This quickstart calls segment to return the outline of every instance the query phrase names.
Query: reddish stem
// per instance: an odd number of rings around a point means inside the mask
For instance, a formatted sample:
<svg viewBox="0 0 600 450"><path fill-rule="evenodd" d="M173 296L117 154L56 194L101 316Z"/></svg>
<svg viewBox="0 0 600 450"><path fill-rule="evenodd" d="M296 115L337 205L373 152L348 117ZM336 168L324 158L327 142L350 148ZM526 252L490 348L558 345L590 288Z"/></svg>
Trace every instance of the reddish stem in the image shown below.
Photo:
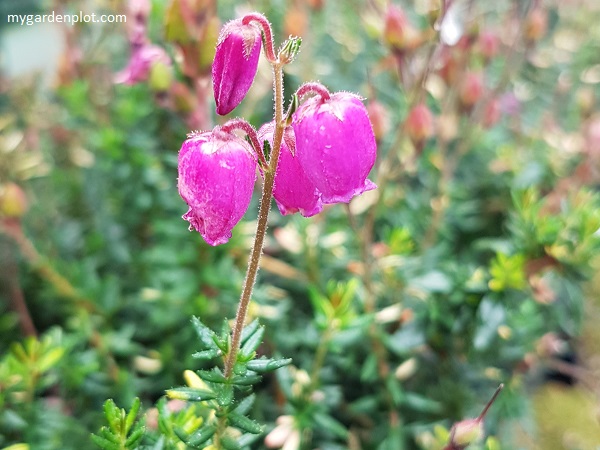
<svg viewBox="0 0 600 450"><path fill-rule="evenodd" d="M497 397L504 387L504 383L501 383L496 390L492 397L488 402L482 412L476 420L480 423L484 418L492 404L493 404Z"/></svg>
<svg viewBox="0 0 600 450"><path fill-rule="evenodd" d="M255 128L243 119L239 118L235 118L228 121L220 127L220 130L224 132L229 133L236 129L242 130L248 136L260 162L262 164L266 167L268 166L263 154L262 147L258 138L257 132Z"/></svg>
<svg viewBox="0 0 600 450"><path fill-rule="evenodd" d="M32 319L19 282L17 262L11 244L0 235L0 266L3 270L0 271L0 278L1 284L5 289L12 307L17 314L21 330L25 336L37 336L37 332ZM15 223L19 228L21 224Z"/></svg>
<svg viewBox="0 0 600 450"><path fill-rule="evenodd" d="M275 129L273 139L273 145L269 162L269 170L265 170L265 175L254 244L249 258L249 262L234 324L230 348L225 363L225 376L229 378L232 373L240 346L242 332L258 270L268 223L268 219L274 186L274 182L285 126L283 119L283 72L280 64L273 64L274 82Z"/></svg>
<svg viewBox="0 0 600 450"><path fill-rule="evenodd" d="M242 22L245 26L252 22L257 22L262 29L264 37L265 43L265 53L267 58L269 62L273 63L277 62L277 58L275 55L273 40L272 30L271 26L269 22L264 15L254 12L246 15L242 18Z"/></svg>
<svg viewBox="0 0 600 450"><path fill-rule="evenodd" d="M299 99L305 95L312 93L320 95L323 100L326 101L330 99L330 94L326 87L321 84L317 82L308 82L300 86L296 93Z"/></svg>

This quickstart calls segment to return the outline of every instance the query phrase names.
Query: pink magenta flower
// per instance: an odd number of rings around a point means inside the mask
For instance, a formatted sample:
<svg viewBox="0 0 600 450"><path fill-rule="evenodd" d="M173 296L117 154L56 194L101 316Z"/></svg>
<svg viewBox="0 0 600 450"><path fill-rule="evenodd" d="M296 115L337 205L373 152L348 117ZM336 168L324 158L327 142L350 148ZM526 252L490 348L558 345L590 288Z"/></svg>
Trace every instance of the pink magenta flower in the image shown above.
<svg viewBox="0 0 600 450"><path fill-rule="evenodd" d="M231 231L245 213L250 202L256 177L256 161L252 155L252 151L246 142L234 135L217 130L193 135L184 142L179 153L178 166L178 188L181 196L189 206L189 211L182 217L190 223L190 230L196 229L208 244L215 246L227 242L232 235Z"/></svg>
<svg viewBox="0 0 600 450"><path fill-rule="evenodd" d="M256 75L262 40L261 33L258 28L251 24L244 25L241 19L236 19L225 24L220 32L212 69L213 90L216 103L216 110L219 115L226 115L236 108L246 95Z"/></svg>
<svg viewBox="0 0 600 450"><path fill-rule="evenodd" d="M114 81L119 84L122 83L129 85L133 85L137 83L145 81L149 76L152 69L156 64L163 64L168 67L171 63L170 59L165 50L158 46L149 44L144 44L134 49L127 66L115 75Z"/></svg>
<svg viewBox="0 0 600 450"><path fill-rule="evenodd" d="M323 208L319 193L314 184L306 175L295 153L295 142L294 133L292 127L286 127L280 151L276 172L273 196L282 215L287 215L299 212L305 217L310 217L320 212ZM258 132L258 138L261 143L266 140L273 146L274 121L262 126Z"/></svg>
<svg viewBox="0 0 600 450"><path fill-rule="evenodd" d="M376 143L373 130L365 107L358 96L344 92L337 92L326 100L320 95L311 98L302 104L293 115L292 126L295 132L297 157L307 176L321 193L321 199L323 203L349 202L351 198L376 187L367 177L375 162L376 156Z"/></svg>

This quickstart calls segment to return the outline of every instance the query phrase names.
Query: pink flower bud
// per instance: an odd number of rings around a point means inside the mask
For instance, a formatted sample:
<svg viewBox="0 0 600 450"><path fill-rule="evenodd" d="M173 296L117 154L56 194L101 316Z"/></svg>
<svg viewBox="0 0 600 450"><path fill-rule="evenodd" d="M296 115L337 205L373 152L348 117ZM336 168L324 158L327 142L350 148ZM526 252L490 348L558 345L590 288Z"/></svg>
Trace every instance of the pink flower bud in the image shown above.
<svg viewBox="0 0 600 450"><path fill-rule="evenodd" d="M133 16L137 21L143 22L147 21L151 11L152 6L150 0L130 0L128 6L129 14Z"/></svg>
<svg viewBox="0 0 600 450"><path fill-rule="evenodd" d="M498 97L492 99L487 103L483 112L483 118L482 122L485 127L489 128L493 126L500 120L502 114L500 100Z"/></svg>
<svg viewBox="0 0 600 450"><path fill-rule="evenodd" d="M487 60L491 60L498 54L499 50L500 41L498 35L491 31L485 31L480 34L478 42L479 50L483 57Z"/></svg>
<svg viewBox="0 0 600 450"><path fill-rule="evenodd" d="M492 397L488 402L479 416L475 419L466 419L455 424L450 431L450 441L443 450L462 450L474 443L482 439L484 432L483 421L489 409L501 391L504 387L504 384L500 384Z"/></svg>
<svg viewBox="0 0 600 450"><path fill-rule="evenodd" d="M531 42L540 40L546 33L548 26L548 12L541 7L534 7L529 13L525 20L524 29L524 34L526 39Z"/></svg>
<svg viewBox="0 0 600 450"><path fill-rule="evenodd" d="M126 68L116 74L114 80L118 84L123 83L129 85L133 85L140 82L146 81L149 77L154 67L160 64L168 70L170 70L171 61L164 49L158 46L149 44L146 44L139 47L135 47L131 55L130 59Z"/></svg>
<svg viewBox="0 0 600 450"><path fill-rule="evenodd" d="M351 198L376 187L367 177L375 162L377 149L373 130L365 107L358 96L344 92L338 92L326 100L319 95L311 98L301 105L293 116L292 124L296 139L296 154L307 176L315 185L320 192L323 203L349 202Z"/></svg>
<svg viewBox="0 0 600 450"><path fill-rule="evenodd" d="M438 74L448 86L454 85L458 77L460 66L458 51L451 47L443 46L440 53L439 60Z"/></svg>
<svg viewBox="0 0 600 450"><path fill-rule="evenodd" d="M394 4L389 4L385 16L385 21L383 35L384 42L391 47L400 51L417 49L421 42L420 33L413 26L402 9Z"/></svg>
<svg viewBox="0 0 600 450"><path fill-rule="evenodd" d="M456 423L453 427L451 433L452 438L450 443L454 446L453 448L461 449L466 447L481 440L484 434L483 425L482 421L478 419L469 419Z"/></svg>
<svg viewBox="0 0 600 450"><path fill-rule="evenodd" d="M234 135L218 130L192 135L184 142L179 153L178 168L178 188L181 196L189 206L189 211L182 217L190 222L190 230L196 229L208 244L215 246L227 242L232 235L231 231L245 213L250 202L256 177L256 162L252 155L252 151L246 142Z"/></svg>
<svg viewBox="0 0 600 450"><path fill-rule="evenodd" d="M256 75L262 40L261 33L258 28L251 24L244 25L241 18L225 23L220 33L212 67L213 90L216 103L216 110L219 115L226 115L236 108L246 95Z"/></svg>
<svg viewBox="0 0 600 450"><path fill-rule="evenodd" d="M23 216L26 212L28 208L28 201L25 192L17 184L10 182L0 186L0 216L11 218L18 218Z"/></svg>
<svg viewBox="0 0 600 450"><path fill-rule="evenodd" d="M286 127L283 138L275 178L275 184L273 194L282 216L299 212L305 217L309 217L319 213L323 208L320 195L314 184L306 175L295 152L295 142L294 133L292 127ZM266 140L273 146L274 121L262 126L258 132L258 138L261 143Z"/></svg>
<svg viewBox="0 0 600 450"><path fill-rule="evenodd" d="M459 96L463 105L467 107L471 107L480 100L484 93L484 87L483 74L480 72L467 72L459 88Z"/></svg>
<svg viewBox="0 0 600 450"><path fill-rule="evenodd" d="M429 109L424 103L420 103L411 109L407 117L405 127L407 134L414 143L421 143L433 136L434 130L434 119L433 115Z"/></svg>

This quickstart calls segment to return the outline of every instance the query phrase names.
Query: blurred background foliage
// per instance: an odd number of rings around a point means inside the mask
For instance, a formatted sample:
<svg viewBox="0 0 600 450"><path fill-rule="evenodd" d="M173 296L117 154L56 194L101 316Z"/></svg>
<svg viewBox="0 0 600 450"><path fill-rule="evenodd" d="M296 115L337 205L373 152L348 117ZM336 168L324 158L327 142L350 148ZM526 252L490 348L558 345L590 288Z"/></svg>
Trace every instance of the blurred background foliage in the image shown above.
<svg viewBox="0 0 600 450"><path fill-rule="evenodd" d="M3 25L0 98L0 448L67 449L94 448L89 435L100 428L106 398L127 409L138 396L146 432L138 448L186 448L173 431L177 426L192 432L201 413L187 404L163 398L166 389L191 382L190 371L204 368L190 356L200 348L190 320L193 315L215 329L234 314L255 223L257 199L227 245L212 249L179 218L187 210L176 189L177 152L189 129L208 129L225 119L215 117L210 82L210 64L220 24L245 12L260 11L270 19L279 42L290 34L303 36L303 48L297 60L285 70L288 95L303 82L317 79L333 90L348 90L365 96L379 143L379 160L371 177L380 188L310 219L272 214L268 242L249 316L267 325L260 354L293 358L293 365L263 378L251 416L267 424L266 433L247 448L394 449L442 449L452 422L477 415L499 382L507 385L485 421L489 437L480 449L594 449L600 447L599 418L598 278L600 153L600 6L595 0L474 2L466 0L420 2L372 0L153 1L148 14L141 1L8 1L0 3L3 24L8 14L88 13L127 15L127 24ZM262 64L251 92L235 113L258 127L272 115L270 68ZM144 23L144 45L158 45L170 60L151 59L134 75L130 60L137 26Z"/></svg>

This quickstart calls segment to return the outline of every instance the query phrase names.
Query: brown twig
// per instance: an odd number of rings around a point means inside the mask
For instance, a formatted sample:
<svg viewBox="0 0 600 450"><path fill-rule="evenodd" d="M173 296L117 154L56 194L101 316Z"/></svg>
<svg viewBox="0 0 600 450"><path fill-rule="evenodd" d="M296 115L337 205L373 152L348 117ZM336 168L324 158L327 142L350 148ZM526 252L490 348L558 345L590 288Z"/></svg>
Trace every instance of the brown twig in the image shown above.
<svg viewBox="0 0 600 450"><path fill-rule="evenodd" d="M22 255L30 265L41 277L52 285L59 295L73 302L78 306L89 312L94 313L98 312L96 305L90 300L82 296L72 284L52 267L45 257L40 254L32 243L23 232L21 227L4 221L0 226L0 232L11 238L17 245Z"/></svg>
<svg viewBox="0 0 600 450"><path fill-rule="evenodd" d="M0 236L0 266L3 268L0 271L0 286L4 287L10 302L11 307L17 314L22 333L26 336L37 336L37 331L30 314L19 282L18 267L13 247L9 241Z"/></svg>

